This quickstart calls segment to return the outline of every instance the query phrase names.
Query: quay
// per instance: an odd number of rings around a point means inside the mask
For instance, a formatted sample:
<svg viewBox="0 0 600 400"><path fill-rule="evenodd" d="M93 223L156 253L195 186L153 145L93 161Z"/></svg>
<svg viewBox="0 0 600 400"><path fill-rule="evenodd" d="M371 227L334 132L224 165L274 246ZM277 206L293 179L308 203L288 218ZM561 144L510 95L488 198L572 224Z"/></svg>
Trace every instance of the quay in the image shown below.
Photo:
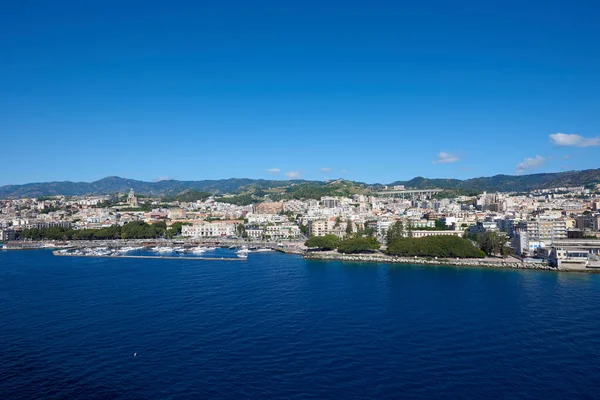
<svg viewBox="0 0 600 400"><path fill-rule="evenodd" d="M53 251L53 255L57 256L74 257L83 257L106 258L119 258L142 259L159 259L182 260L192 260L215 261L246 261L246 258L236 257L197 257L175 256L163 256L141 255L103 255L81 254L77 254L61 253L58 251Z"/></svg>

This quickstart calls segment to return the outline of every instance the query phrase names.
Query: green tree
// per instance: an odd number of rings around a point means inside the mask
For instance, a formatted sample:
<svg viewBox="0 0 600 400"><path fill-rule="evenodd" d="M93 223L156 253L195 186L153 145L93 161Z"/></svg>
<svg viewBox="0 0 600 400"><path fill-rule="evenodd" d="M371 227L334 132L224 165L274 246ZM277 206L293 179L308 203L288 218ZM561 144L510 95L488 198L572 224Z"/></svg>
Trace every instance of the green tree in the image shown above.
<svg viewBox="0 0 600 400"><path fill-rule="evenodd" d="M205 200L211 196L211 194L206 192L201 192L194 190L190 190L176 196L175 199L176 200L180 202L192 202L201 201Z"/></svg>
<svg viewBox="0 0 600 400"><path fill-rule="evenodd" d="M337 248L339 244L340 240L337 236L333 235L326 235L324 236L312 236L305 242L305 246L312 248L317 248L323 250L332 250Z"/></svg>
<svg viewBox="0 0 600 400"><path fill-rule="evenodd" d="M353 232L353 222L350 220L347 221L346 229L346 233L347 235L351 235Z"/></svg>
<svg viewBox="0 0 600 400"><path fill-rule="evenodd" d="M170 239L181 234L182 230L182 226L187 225L191 225L191 223L181 222L174 222L165 232L165 237L170 238Z"/></svg>
<svg viewBox="0 0 600 400"><path fill-rule="evenodd" d="M499 255L506 257L510 252L506 245L508 241L508 237L504 232L488 231L487 232L476 234L476 241L480 249L488 255L490 256Z"/></svg>
<svg viewBox="0 0 600 400"><path fill-rule="evenodd" d="M392 243L394 240L402 238L405 236L405 232L404 225L402 221L398 220L393 224L389 227L386 233L386 243Z"/></svg>
<svg viewBox="0 0 600 400"><path fill-rule="evenodd" d="M237 236L244 238L248 237L247 236L245 225L242 223L238 224L237 223L236 230Z"/></svg>
<svg viewBox="0 0 600 400"><path fill-rule="evenodd" d="M350 254L355 253L372 252L377 250L380 248L380 244L375 237L370 237L366 238L364 237L354 237L343 240L339 243L337 247L339 252Z"/></svg>
<svg viewBox="0 0 600 400"><path fill-rule="evenodd" d="M439 257L444 258L448 257L469 258L478 258L485 257L485 253L473 245L471 241L454 236L439 235L415 238L408 237L394 240L387 248L386 254L407 257L421 256L422 257Z"/></svg>

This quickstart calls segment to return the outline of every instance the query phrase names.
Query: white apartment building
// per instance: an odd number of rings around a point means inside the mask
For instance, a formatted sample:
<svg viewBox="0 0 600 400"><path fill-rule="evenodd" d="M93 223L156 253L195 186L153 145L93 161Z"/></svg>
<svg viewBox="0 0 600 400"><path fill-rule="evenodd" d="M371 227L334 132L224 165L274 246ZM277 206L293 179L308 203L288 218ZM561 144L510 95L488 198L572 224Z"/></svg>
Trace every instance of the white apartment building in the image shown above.
<svg viewBox="0 0 600 400"><path fill-rule="evenodd" d="M246 217L249 224L254 224L277 223L281 223L288 222L288 217L284 215L272 214L247 214Z"/></svg>
<svg viewBox="0 0 600 400"><path fill-rule="evenodd" d="M191 237L220 237L234 235L236 234L236 226L242 221L214 221L212 222L207 222L195 223L192 225L186 225L182 226L182 236Z"/></svg>
<svg viewBox="0 0 600 400"><path fill-rule="evenodd" d="M272 239L280 239L295 238L300 236L300 230L298 226L293 224L286 224L282 225L270 225L265 227L265 235L269 236Z"/></svg>

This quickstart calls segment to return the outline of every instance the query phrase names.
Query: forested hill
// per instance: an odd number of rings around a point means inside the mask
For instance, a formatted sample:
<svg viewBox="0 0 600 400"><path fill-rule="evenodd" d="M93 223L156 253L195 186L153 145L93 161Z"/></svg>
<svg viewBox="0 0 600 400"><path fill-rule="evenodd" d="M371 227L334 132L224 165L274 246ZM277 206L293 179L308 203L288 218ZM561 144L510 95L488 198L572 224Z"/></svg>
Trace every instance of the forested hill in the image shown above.
<svg viewBox="0 0 600 400"><path fill-rule="evenodd" d="M56 195L65 195L69 196L82 195L94 195L118 193L125 193L132 189L137 193L154 196L174 196L186 190L192 190L215 193L230 193L245 187L254 187L259 189L286 186L295 183L306 182L302 180L282 181L271 180L239 179L235 178L218 180L184 181L172 180L164 180L157 182L147 182L113 176L89 183L64 181L60 182L32 183L21 185L0 186L0 198L17 198Z"/></svg>
<svg viewBox="0 0 600 400"><path fill-rule="evenodd" d="M218 180L187 181L167 180L156 182L147 182L117 177L109 177L93 182L60 182L32 183L21 185L0 186L0 198L17 198L56 195L65 195L69 196L120 193L125 193L133 188L137 193L154 196L174 196L188 190L219 194L248 192L259 193L267 189L282 188L286 197L292 198L313 197L317 195L347 195L355 193L367 193L371 189L378 190L383 186L379 184L372 185L342 180L330 182L298 180L281 180L239 179L235 178ZM453 179L430 179L418 177L408 181L397 181L388 185L403 185L409 188L431 188L454 189L468 192L497 191L522 191L567 186L588 186L600 184L600 169L514 176L508 175L500 175L463 180Z"/></svg>
<svg viewBox="0 0 600 400"><path fill-rule="evenodd" d="M595 185L600 183L600 169L592 169L588 170L560 172L561 173L545 173L515 176L511 175L498 175L490 177L482 177L463 180L453 179L430 179L421 177L417 177L407 181L396 181L390 185L405 185L406 187L422 189L427 188L458 189L471 192L496 191L504 192L515 191L528 191L538 189L543 189L556 187L577 186L586 186Z"/></svg>

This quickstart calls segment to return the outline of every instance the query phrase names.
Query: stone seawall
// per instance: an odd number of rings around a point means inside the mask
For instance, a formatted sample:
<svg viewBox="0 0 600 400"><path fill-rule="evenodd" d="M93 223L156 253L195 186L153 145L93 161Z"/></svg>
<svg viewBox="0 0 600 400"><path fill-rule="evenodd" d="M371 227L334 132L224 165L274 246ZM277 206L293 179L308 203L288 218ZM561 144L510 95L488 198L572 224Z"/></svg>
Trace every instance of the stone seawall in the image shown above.
<svg viewBox="0 0 600 400"><path fill-rule="evenodd" d="M558 270L544 263L528 263L509 260L461 259L442 259L416 258L396 257L379 254L360 254L352 255L346 254L320 253L305 253L304 258L316 260L332 260L362 262L390 263L407 264L439 265L456 266L479 267L506 268L520 269L553 270Z"/></svg>

